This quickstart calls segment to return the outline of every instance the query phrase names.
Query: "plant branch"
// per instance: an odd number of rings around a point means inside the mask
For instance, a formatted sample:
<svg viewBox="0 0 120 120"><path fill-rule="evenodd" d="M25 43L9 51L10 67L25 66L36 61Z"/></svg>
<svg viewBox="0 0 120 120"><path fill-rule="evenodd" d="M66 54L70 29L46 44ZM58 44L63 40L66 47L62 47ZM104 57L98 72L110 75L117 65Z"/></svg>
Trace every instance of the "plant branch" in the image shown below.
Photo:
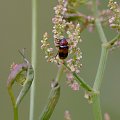
<svg viewBox="0 0 120 120"><path fill-rule="evenodd" d="M63 72L64 66L62 65L60 65L58 71L55 81L56 81L57 84L61 78Z"/></svg>
<svg viewBox="0 0 120 120"><path fill-rule="evenodd" d="M35 105L34 107L35 99L35 95L36 81L36 75L37 61L37 0L32 0L32 51L31 49L32 53L32 56L31 54L32 58L31 61L34 71L34 79L31 87L30 100L30 111L29 118L30 116L29 120L34 120L34 113Z"/></svg>
<svg viewBox="0 0 120 120"><path fill-rule="evenodd" d="M110 48L111 46L112 48L112 44L113 46L115 42L120 39L120 34L116 35L118 36L115 36L112 40L108 42Z"/></svg>
<svg viewBox="0 0 120 120"><path fill-rule="evenodd" d="M101 86L101 84L103 77L106 65L107 58L109 50L110 47L111 49L112 45L114 45L115 42L120 38L120 34L117 35L117 36L110 41L106 43L105 43L102 45L102 49L100 61L98 68L98 69L95 80L93 88L95 91L99 91Z"/></svg>
<svg viewBox="0 0 120 120"><path fill-rule="evenodd" d="M60 87L58 83L56 84L54 85L56 86L53 86L50 92L49 99L48 97L48 102L45 107L41 115L40 116L39 120L49 120L52 114L59 99L60 95Z"/></svg>
<svg viewBox="0 0 120 120"><path fill-rule="evenodd" d="M95 23L97 28L98 33L100 37L100 39L103 44L102 43L102 48L100 60L96 76L95 81L93 86L93 90L99 93L99 92L101 85L105 69L106 65L107 58L108 54L108 50L106 46L107 42L107 39L105 35L100 21L99 20L99 15L97 5L97 0L93 0L93 11L95 19ZM93 97L93 111L95 120L102 120L102 115L101 111L100 102L99 94L95 94Z"/></svg>
<svg viewBox="0 0 120 120"><path fill-rule="evenodd" d="M108 53L108 51L107 46L106 48L103 44L102 47L102 48L100 60L97 72L94 84L93 88L95 91L99 91L101 86L102 81L105 69L107 59Z"/></svg>
<svg viewBox="0 0 120 120"><path fill-rule="evenodd" d="M71 13L67 14L67 12L64 16L65 20L66 19L74 17L81 18L85 20L85 21L88 20L88 17L85 15L79 12L80 13Z"/></svg>
<svg viewBox="0 0 120 120"><path fill-rule="evenodd" d="M77 81L80 85L82 87L86 90L89 91L93 91L93 89L82 79L84 78L79 77L75 72L71 72L73 73L73 75ZM67 63L62 64L70 71L71 71L70 68L65 64Z"/></svg>
<svg viewBox="0 0 120 120"><path fill-rule="evenodd" d="M107 39L104 33L101 23L99 19L99 18L98 14L99 16L97 5L96 0L93 0L93 11L95 19L95 23L100 37L102 43L103 41L103 43L107 42Z"/></svg>
<svg viewBox="0 0 120 120"><path fill-rule="evenodd" d="M64 67L63 65L60 65L58 69L57 75L54 81L52 81L51 86L52 89L51 90L49 95L48 102L45 107L41 115L40 116L39 120L49 120L55 108L55 106L56 106L60 96L60 87L58 82L60 81L63 71Z"/></svg>
<svg viewBox="0 0 120 120"><path fill-rule="evenodd" d="M80 20L82 23L80 31L81 33L86 27L87 29L87 27L91 22L93 24L94 23L94 19L93 17L92 16L90 17L93 18L93 19L92 19L89 19L89 17L79 12L80 13L75 13L65 14L64 18L66 19L73 18L80 19Z"/></svg>

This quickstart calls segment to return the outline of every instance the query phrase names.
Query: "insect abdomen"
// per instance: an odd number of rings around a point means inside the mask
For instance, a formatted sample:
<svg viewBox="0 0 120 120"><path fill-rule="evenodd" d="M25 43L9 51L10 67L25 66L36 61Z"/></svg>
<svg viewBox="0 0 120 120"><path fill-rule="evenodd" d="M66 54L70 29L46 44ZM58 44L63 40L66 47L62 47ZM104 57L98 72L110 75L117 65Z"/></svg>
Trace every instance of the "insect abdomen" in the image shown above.
<svg viewBox="0 0 120 120"><path fill-rule="evenodd" d="M59 46L59 58L61 59L65 59L68 55L68 46Z"/></svg>

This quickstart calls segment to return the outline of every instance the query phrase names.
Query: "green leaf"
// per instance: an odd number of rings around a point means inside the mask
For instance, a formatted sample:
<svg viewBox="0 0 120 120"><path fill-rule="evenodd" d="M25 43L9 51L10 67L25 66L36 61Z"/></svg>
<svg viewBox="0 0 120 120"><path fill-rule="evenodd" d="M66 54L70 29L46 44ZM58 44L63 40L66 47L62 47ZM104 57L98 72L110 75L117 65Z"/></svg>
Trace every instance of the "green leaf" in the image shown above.
<svg viewBox="0 0 120 120"><path fill-rule="evenodd" d="M57 83L57 86L54 86L51 91L48 99L48 102L43 111L39 119L40 120L49 120L52 114L59 99L60 93L60 87Z"/></svg>
<svg viewBox="0 0 120 120"><path fill-rule="evenodd" d="M34 77L34 71L31 65L29 65L27 72L27 76L24 84L23 87L20 92L17 98L16 102L16 106L18 106L26 94L30 88Z"/></svg>

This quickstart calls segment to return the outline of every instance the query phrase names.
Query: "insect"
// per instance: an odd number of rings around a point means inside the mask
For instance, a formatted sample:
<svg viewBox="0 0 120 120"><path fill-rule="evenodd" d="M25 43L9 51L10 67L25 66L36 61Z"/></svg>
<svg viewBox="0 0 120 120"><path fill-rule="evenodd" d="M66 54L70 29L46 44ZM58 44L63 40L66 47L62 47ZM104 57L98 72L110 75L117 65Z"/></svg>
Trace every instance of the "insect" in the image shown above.
<svg viewBox="0 0 120 120"><path fill-rule="evenodd" d="M67 40L64 38L60 40L59 41L59 47L58 54L60 59L65 59L68 55L68 50L69 48Z"/></svg>

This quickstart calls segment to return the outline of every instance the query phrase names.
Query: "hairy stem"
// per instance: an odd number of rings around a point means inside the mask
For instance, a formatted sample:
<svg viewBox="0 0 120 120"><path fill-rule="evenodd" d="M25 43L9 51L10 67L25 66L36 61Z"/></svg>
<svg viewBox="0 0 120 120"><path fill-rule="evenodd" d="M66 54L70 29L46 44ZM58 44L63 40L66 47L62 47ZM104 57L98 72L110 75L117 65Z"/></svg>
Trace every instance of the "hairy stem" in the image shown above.
<svg viewBox="0 0 120 120"><path fill-rule="evenodd" d="M30 100L30 111L29 118L30 116L29 120L34 120L34 113L35 105L34 107L35 99L35 95L36 81L36 73L37 61L36 57L37 59L37 0L32 0L32 51L31 49L32 53L31 57L32 57L31 61L34 71L34 79L31 87Z"/></svg>

